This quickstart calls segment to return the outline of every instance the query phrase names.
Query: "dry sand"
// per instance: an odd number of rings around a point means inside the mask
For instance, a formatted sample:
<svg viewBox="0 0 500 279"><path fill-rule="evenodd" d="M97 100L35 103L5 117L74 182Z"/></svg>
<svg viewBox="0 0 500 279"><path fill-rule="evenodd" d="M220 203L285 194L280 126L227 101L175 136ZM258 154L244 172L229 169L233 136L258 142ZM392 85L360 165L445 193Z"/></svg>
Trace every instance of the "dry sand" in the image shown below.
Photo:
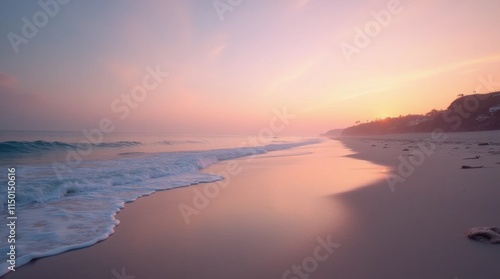
<svg viewBox="0 0 500 279"><path fill-rule="evenodd" d="M349 203L353 219L356 223L350 229L353 233L350 239L346 241L338 260L337 278L500 278L500 246L474 242L464 237L471 227L482 226L500 226L500 151L500 132L466 133L445 135L445 141L434 141L430 134L387 136L374 139L343 139L344 145L360 153L350 156L389 166L388 175L412 174L391 188L386 180L364 188L335 196ZM428 147L436 143L436 152L425 156L422 162L414 157L414 172L402 166L404 161L411 163L409 159L419 153L418 143ZM480 169L462 169L462 165L484 166ZM480 159L464 159L476 157L478 154Z"/></svg>
<svg viewBox="0 0 500 279"><path fill-rule="evenodd" d="M91 247L37 260L9 274L5 278L241 278L377 278L500 278L500 246L475 242L465 238L468 228L479 226L500 226L500 146L495 141L500 138L498 133L477 133L471 140L471 134L454 136L439 144L433 154L426 157L405 180L390 187L384 177L397 174L400 160L413 152L418 155L417 143L429 139L430 135L411 135L373 139L343 139L342 143L356 153L339 148L340 143L335 141L284 151L265 154L252 160L245 158L236 161L242 172L227 178L227 186L211 199L208 205L190 218L190 225L186 223L178 208L179 204L191 205L195 190L204 191L208 185L223 185L213 183L160 192L127 205L116 217L122 222L110 238ZM208 168L206 172L217 172L229 169L226 161ZM321 246L328 238L335 244L331 254ZM480 169L460 169L464 164L485 166ZM377 165L343 156L372 161ZM480 154L480 159L463 160ZM292 265L300 266L301 276ZM487 140L491 145L477 145Z"/></svg>

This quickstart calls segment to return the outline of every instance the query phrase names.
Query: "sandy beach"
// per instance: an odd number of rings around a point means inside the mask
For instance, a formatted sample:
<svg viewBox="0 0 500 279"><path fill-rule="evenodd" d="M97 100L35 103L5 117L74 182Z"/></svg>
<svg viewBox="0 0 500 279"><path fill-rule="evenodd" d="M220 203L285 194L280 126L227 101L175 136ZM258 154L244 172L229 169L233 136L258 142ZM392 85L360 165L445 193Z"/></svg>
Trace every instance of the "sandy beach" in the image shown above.
<svg viewBox="0 0 500 279"><path fill-rule="evenodd" d="M333 194L362 186L381 177L380 167L367 162L344 157L351 153L335 141L325 141L324 143L248 157L233 161L225 161L207 168L203 172L216 173L226 170L236 162L241 168L241 172L218 183L211 183L160 192L128 204L116 217L121 223L110 238L93 246L34 261L9 274L4 278L35 278L42 273L48 278L114 278L123 271L138 278L281 278L285 272L314 254L315 249L322 243L338 243L337 239L349 237L347 229L350 218L344 204L331 198ZM193 201L198 191L203 193L213 186L219 186L219 195L210 196L209 204L199 210L198 215L191 215L188 225L178 207L182 204L195 207ZM310 273L319 278L324 274L332 274L338 254L328 247L326 251L318 251L323 261ZM365 175L357 175L361 171Z"/></svg>
<svg viewBox="0 0 500 279"><path fill-rule="evenodd" d="M418 160L418 143L430 143L428 134L386 137L327 140L323 143L216 164L203 171L216 174L239 166L241 171L222 182L204 184L160 192L128 204L116 217L121 223L110 238L91 247L37 260L9 274L4 278L56 278L339 278L498 278L500 246L476 242L465 238L469 228L480 226L499 226L500 198L499 178L500 158L497 132L450 136L446 141L439 142L431 155ZM403 174L397 170L403 158L415 157L413 162L419 163L404 179L391 186L385 178ZM195 207L196 192L210 194L203 206ZM181 204L193 207L196 213L187 218L178 210ZM479 169L462 169L461 165L484 166Z"/></svg>
<svg viewBox="0 0 500 279"><path fill-rule="evenodd" d="M499 246L471 241L464 236L471 227L486 226L500 226L498 215L500 208L499 164L500 160L499 131L487 132L447 134L443 142L433 142L431 134L397 135L386 136L368 139L342 139L343 144L359 153L350 156L388 166L388 174L392 175L411 174L402 182L397 182L392 190L387 180L356 190L335 196L352 206L350 210L357 224L351 227L350 249L343 249L339 258L338 278L497 278L500 271L497 260L500 255ZM398 170L402 163L420 152L419 144L429 145L436 144L435 152L415 161L419 165L413 165L414 171L408 171L403 166L403 174ZM462 165L483 166L479 169L462 169ZM479 155L479 159L469 159Z"/></svg>

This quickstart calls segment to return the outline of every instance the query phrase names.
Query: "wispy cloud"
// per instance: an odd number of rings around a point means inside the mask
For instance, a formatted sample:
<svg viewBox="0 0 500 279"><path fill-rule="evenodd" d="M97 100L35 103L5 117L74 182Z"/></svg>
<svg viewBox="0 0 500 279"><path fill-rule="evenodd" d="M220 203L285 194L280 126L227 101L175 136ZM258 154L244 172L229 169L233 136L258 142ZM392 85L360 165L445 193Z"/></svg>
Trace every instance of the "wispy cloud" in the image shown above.
<svg viewBox="0 0 500 279"><path fill-rule="evenodd" d="M308 5L311 0L296 0L295 3L294 7L296 10L300 10L304 8L304 7Z"/></svg>
<svg viewBox="0 0 500 279"><path fill-rule="evenodd" d="M207 57L208 61L208 62L212 62L216 60L224 51L228 46L228 43L227 34L223 33L219 33L206 40L201 47L203 47L208 53Z"/></svg>
<svg viewBox="0 0 500 279"><path fill-rule="evenodd" d="M309 71L315 64L318 59L317 57L313 57L306 61L300 64L299 64L292 69L283 74L279 77L274 80L271 84L270 89L273 90L285 84L295 80L299 79L303 76L309 72Z"/></svg>
<svg viewBox="0 0 500 279"><path fill-rule="evenodd" d="M16 77L10 74L4 72L0 72L0 88L6 88L11 89L15 87L17 85L18 81Z"/></svg>
<svg viewBox="0 0 500 279"><path fill-rule="evenodd" d="M141 69L137 66L130 63L126 63L123 61L119 61L113 60L115 61L107 61L105 64L108 69L116 79L120 81L127 86L131 87L136 84L136 80L140 77Z"/></svg>
<svg viewBox="0 0 500 279"><path fill-rule="evenodd" d="M480 70L479 68L475 68L471 69L468 69L460 72L460 74L466 74L476 72Z"/></svg>
<svg viewBox="0 0 500 279"><path fill-rule="evenodd" d="M479 70L475 67L478 66L491 63L496 63L500 62L500 55L496 55L488 56L467 60L461 62L443 66L404 73L396 76L384 77L377 77L375 82L373 84L372 89L349 95L341 100L347 100L356 98L361 96L383 92L398 88L398 87L406 85L412 82L419 81L451 72L458 71L457 74L463 74ZM469 68L474 67L473 70Z"/></svg>
<svg viewBox="0 0 500 279"><path fill-rule="evenodd" d="M366 90L358 93L350 94L346 96L339 99L339 100L344 101L354 99L362 96L379 93L385 92L395 88L396 87L390 86L386 86L388 87L384 87L368 90Z"/></svg>
<svg viewBox="0 0 500 279"><path fill-rule="evenodd" d="M431 69L427 69L413 72L406 74L394 79L399 83L403 83L412 81L419 80L446 73L462 69L473 66L500 62L500 54L497 55L487 56L468 60L453 64L439 67Z"/></svg>

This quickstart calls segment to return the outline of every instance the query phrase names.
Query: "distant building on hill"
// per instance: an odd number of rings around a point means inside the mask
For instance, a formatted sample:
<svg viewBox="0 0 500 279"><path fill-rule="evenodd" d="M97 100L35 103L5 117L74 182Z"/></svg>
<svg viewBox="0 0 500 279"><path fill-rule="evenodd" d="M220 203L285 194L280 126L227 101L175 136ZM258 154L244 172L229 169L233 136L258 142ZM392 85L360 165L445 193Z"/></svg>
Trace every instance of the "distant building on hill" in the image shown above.
<svg viewBox="0 0 500 279"><path fill-rule="evenodd" d="M422 123L426 122L430 120L430 118L426 117L422 118L420 118L413 120L409 121L406 125L407 127L416 126Z"/></svg>
<svg viewBox="0 0 500 279"><path fill-rule="evenodd" d="M479 122L487 120L492 118L491 117L491 116L483 114L482 114L478 116L474 119Z"/></svg>
<svg viewBox="0 0 500 279"><path fill-rule="evenodd" d="M497 112L498 111L500 111L500 105L498 105L496 106L490 107L489 110L490 114L493 114Z"/></svg>

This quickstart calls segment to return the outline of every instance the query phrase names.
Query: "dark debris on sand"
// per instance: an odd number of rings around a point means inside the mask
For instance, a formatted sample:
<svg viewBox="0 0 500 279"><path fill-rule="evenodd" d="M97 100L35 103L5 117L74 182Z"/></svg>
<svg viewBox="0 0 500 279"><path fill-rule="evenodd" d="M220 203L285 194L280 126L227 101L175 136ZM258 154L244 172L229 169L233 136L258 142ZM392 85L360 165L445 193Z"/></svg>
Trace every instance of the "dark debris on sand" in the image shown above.
<svg viewBox="0 0 500 279"><path fill-rule="evenodd" d="M470 229L467 235L468 238L474 240L487 243L496 244L500 244L500 228L494 227L475 227Z"/></svg>
<svg viewBox="0 0 500 279"><path fill-rule="evenodd" d="M482 168L485 166L472 166L464 165L463 164L462 169L473 169Z"/></svg>

